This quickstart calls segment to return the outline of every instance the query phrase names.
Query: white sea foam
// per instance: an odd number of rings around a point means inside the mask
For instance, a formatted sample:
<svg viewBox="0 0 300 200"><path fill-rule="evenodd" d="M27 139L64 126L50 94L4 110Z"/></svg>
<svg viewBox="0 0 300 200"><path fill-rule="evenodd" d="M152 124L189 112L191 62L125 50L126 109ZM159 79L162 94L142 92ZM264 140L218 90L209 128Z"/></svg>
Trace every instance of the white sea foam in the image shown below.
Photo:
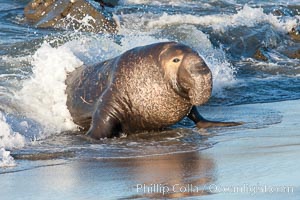
<svg viewBox="0 0 300 200"><path fill-rule="evenodd" d="M125 34L125 37L122 37L118 42L114 41L111 37L105 35L97 36L94 35L90 36L81 35L78 39L75 39L64 44L63 47L70 49L75 56L81 60L85 64L94 64L118 56L126 51L135 47L159 42L168 41L167 39L159 39L147 34Z"/></svg>
<svg viewBox="0 0 300 200"><path fill-rule="evenodd" d="M9 124L7 124L5 116L0 112L0 167L6 167L15 166L16 164L12 156L10 156L10 151L4 150L7 149L22 148L25 144L25 139L23 136L16 132L13 132L10 127Z"/></svg>
<svg viewBox="0 0 300 200"><path fill-rule="evenodd" d="M15 148L19 148L23 147L25 143L25 139L23 136L16 132L13 132L10 127L6 120L5 116L0 112L0 148L8 148L10 149Z"/></svg>
<svg viewBox="0 0 300 200"><path fill-rule="evenodd" d="M223 32L229 27L234 27L243 26L252 27L260 23L268 23L274 26L278 31L282 32L286 32L290 31L293 27L297 25L298 21L296 18L285 18L283 22L279 17L269 14L264 13L263 8L253 8L247 5L246 5L235 14L221 14L200 16L187 14L182 14L172 15L164 13L160 16L153 16L149 22L146 18L142 23L146 23L148 29L156 29L163 26L167 25L178 24L193 24L207 26L212 27L215 31L219 31Z"/></svg>
<svg viewBox="0 0 300 200"><path fill-rule="evenodd" d="M140 4L148 2L147 0L120 0L119 3L122 4Z"/></svg>
<svg viewBox="0 0 300 200"><path fill-rule="evenodd" d="M84 31L88 28L93 29L93 28L92 24L95 23L95 19L91 16L90 15L86 15L81 19L79 20L69 14L66 17L65 21L69 23L66 24L66 29L69 29L69 27L72 31L72 27L75 25L79 24L80 26L78 28L74 29L75 32Z"/></svg>
<svg viewBox="0 0 300 200"><path fill-rule="evenodd" d="M124 5L133 4L142 4L159 5L164 5L181 6L186 6L190 4L193 4L193 6L196 2L189 0L171 0L173 1L167 0L120 0L119 3L120 4Z"/></svg>
<svg viewBox="0 0 300 200"><path fill-rule="evenodd" d="M125 51L135 47L147 45L154 43L162 42L167 41L169 40L165 38L156 38L152 36L148 35L144 35L142 34L140 35L128 35L125 37L121 39L121 43L123 51Z"/></svg>
<svg viewBox="0 0 300 200"><path fill-rule="evenodd" d="M22 89L16 94L16 98L19 104L26 116L42 124L45 132L52 133L60 132L68 130L74 130L77 128L72 119L66 105L67 97L65 93L66 86L65 82L67 73L72 71L77 67L82 65L82 62L74 55L70 49L63 46L56 48L51 47L48 43L44 43L35 53L32 57L33 73L32 77L24 81Z"/></svg>
<svg viewBox="0 0 300 200"><path fill-rule="evenodd" d="M85 64L87 65L89 64L93 64L112 58L116 56L121 52L122 52L122 47L118 44L115 43L112 38L107 35L95 36L97 35L80 35L79 37L72 40L64 44L64 48L67 48L71 50L73 54Z"/></svg>
<svg viewBox="0 0 300 200"><path fill-rule="evenodd" d="M4 148L0 148L0 167L11 167L16 166L16 163L14 159L10 154L10 151L6 151Z"/></svg>

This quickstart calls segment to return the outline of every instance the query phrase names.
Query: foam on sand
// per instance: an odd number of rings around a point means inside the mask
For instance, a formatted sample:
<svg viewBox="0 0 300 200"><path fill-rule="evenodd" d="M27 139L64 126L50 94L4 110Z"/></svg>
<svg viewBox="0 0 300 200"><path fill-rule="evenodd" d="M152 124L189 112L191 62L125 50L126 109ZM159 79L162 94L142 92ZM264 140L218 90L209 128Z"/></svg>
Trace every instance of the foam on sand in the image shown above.
<svg viewBox="0 0 300 200"><path fill-rule="evenodd" d="M15 166L16 164L13 158L13 157L10 156L10 151L5 150L5 149L22 148L25 144L25 137L16 132L13 132L8 124L7 124L5 116L0 112L0 167L8 167Z"/></svg>

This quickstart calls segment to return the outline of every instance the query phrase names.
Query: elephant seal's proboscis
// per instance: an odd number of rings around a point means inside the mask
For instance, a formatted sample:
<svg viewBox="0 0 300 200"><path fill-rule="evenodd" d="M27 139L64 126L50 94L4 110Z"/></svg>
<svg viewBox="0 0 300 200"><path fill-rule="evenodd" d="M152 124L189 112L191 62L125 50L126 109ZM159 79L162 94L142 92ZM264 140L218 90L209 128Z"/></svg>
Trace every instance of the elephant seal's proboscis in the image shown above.
<svg viewBox="0 0 300 200"><path fill-rule="evenodd" d="M67 105L75 123L79 125L82 129L87 131L87 135L97 139L117 136L122 132L127 134L147 130L158 130L169 126L178 122L187 116L200 128L205 128L213 126L232 126L241 124L234 122L217 122L204 119L199 113L195 106L204 104L209 100L212 90L212 74L205 62L196 51L185 45L174 42L163 42L140 47L137 47L127 51L119 56L92 66L81 66L67 76Z"/></svg>

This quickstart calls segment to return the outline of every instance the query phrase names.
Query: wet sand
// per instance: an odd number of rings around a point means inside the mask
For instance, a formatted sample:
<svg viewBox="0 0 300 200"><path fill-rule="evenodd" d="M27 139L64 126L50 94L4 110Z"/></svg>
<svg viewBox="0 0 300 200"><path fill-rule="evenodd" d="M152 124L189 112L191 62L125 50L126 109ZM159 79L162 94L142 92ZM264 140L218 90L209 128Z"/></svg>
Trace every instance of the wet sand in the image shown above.
<svg viewBox="0 0 300 200"><path fill-rule="evenodd" d="M142 199L153 198L224 199L299 199L300 193L300 164L299 160L300 148L300 100L271 103L235 106L230 108L236 111L232 114L237 121L238 117L235 113L242 113L244 121L247 114L255 119L255 113L260 110L259 115L269 116L268 120L257 116L257 120L263 120L274 121L272 125L253 126L251 121L236 129L227 129L216 135L206 136L206 140L216 144L206 150L166 155L135 158L111 159L64 159L35 161L25 160L17 160L19 167L15 169L2 170L0 174L0 200L15 199L73 199ZM214 131L208 129L209 133Z"/></svg>

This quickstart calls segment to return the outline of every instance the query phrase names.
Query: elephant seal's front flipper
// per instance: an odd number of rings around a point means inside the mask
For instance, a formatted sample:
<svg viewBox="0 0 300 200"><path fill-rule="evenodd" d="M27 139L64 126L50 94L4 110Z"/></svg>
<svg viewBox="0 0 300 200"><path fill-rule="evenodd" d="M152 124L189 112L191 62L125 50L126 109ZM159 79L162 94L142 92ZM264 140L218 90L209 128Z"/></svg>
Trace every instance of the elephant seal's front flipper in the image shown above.
<svg viewBox="0 0 300 200"><path fill-rule="evenodd" d="M188 118L192 120L196 125L198 128L202 128L219 127L223 127L236 126L241 125L244 123L242 122L229 122L211 121L206 119L202 116L201 115L197 109L196 106L193 106L188 116Z"/></svg>
<svg viewBox="0 0 300 200"><path fill-rule="evenodd" d="M106 138L110 138L116 136L118 136L121 130L120 122L117 116L116 117L117 113L115 110L113 104L115 104L111 101L112 97L112 93L110 92L105 92L99 100L95 111L92 116L92 120L91 125L87 133L85 134L95 139Z"/></svg>

